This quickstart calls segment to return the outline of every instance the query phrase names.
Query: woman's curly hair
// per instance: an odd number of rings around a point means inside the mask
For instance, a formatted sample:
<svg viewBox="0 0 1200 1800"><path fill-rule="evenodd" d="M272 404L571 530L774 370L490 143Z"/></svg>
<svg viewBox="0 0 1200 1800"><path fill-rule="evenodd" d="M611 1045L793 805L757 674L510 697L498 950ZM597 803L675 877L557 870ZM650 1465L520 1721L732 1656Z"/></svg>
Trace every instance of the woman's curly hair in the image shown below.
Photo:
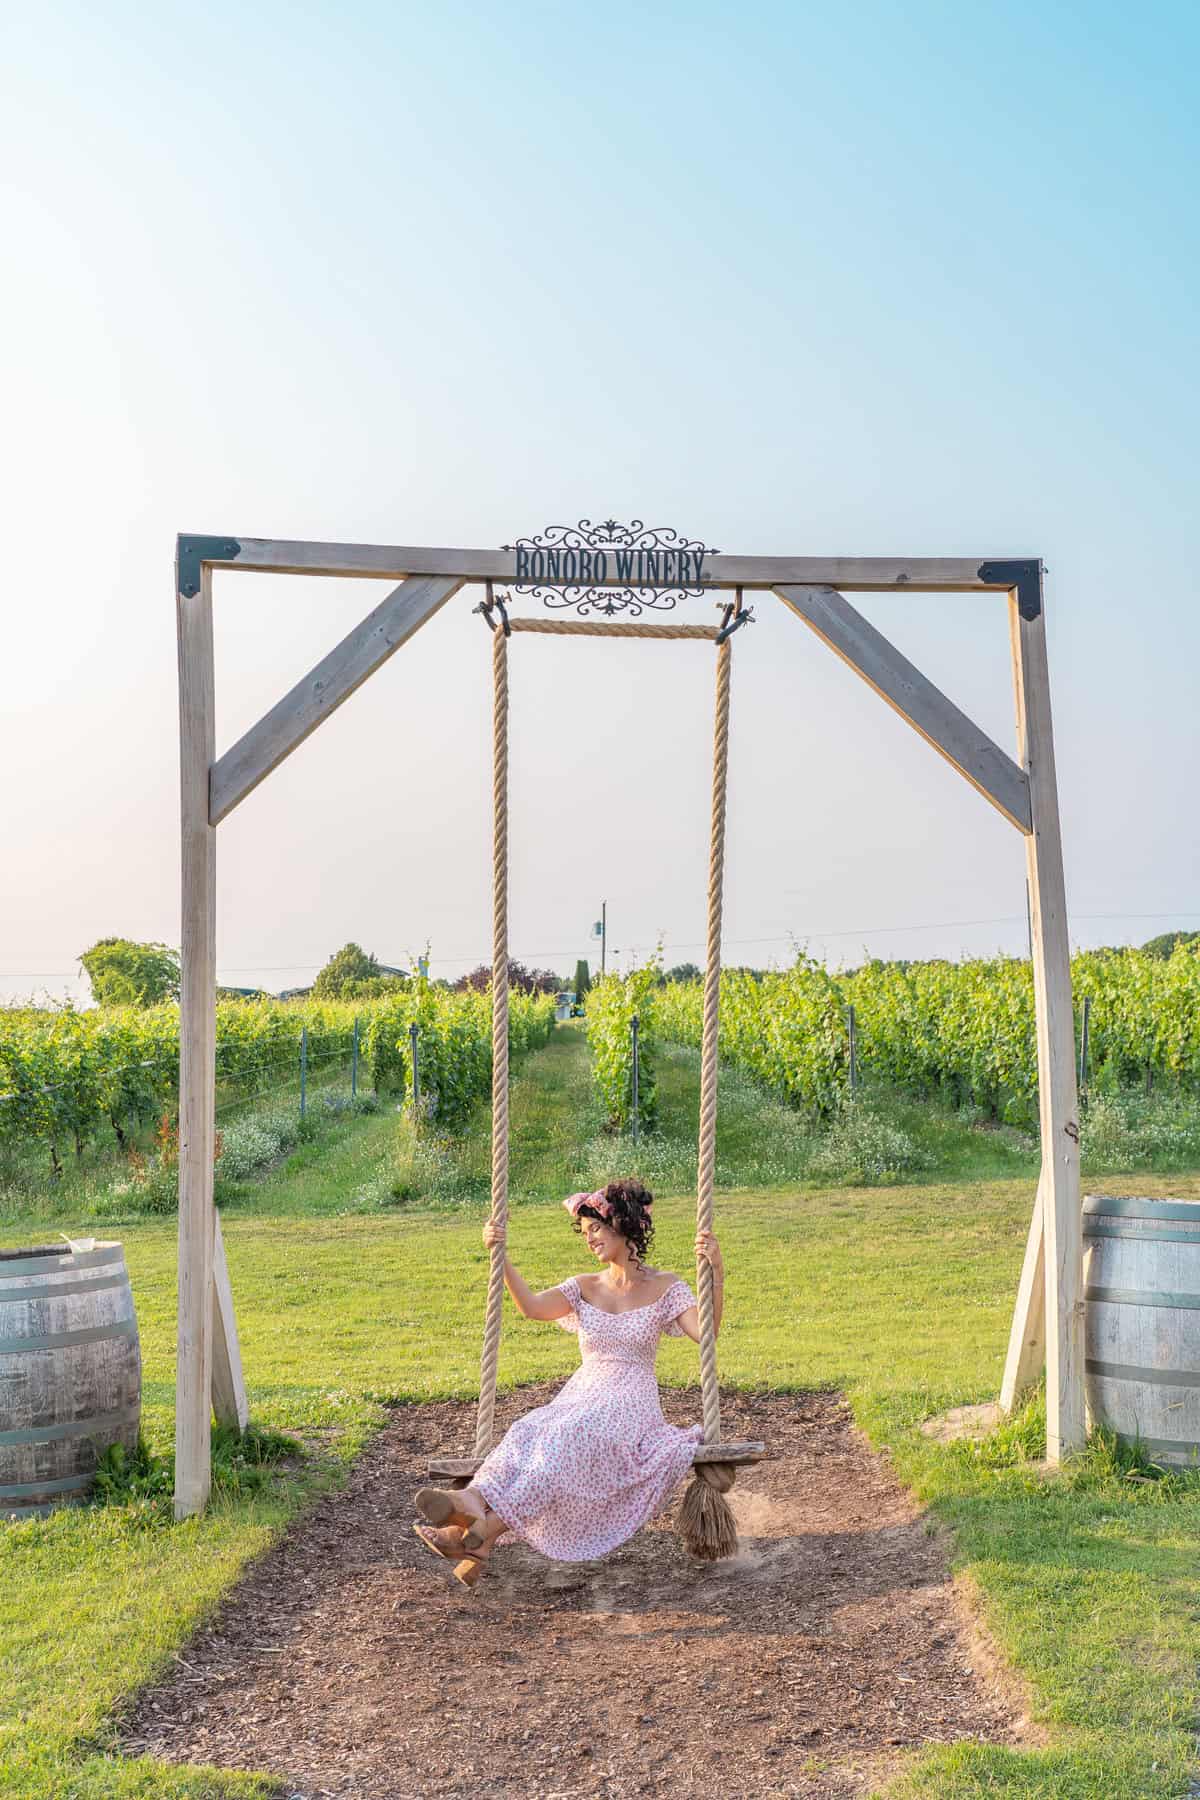
<svg viewBox="0 0 1200 1800"><path fill-rule="evenodd" d="M638 1262L645 1262L654 1234L651 1210L653 1196L643 1184L635 1180L611 1182L603 1191L604 1198L611 1210L611 1217L606 1219L596 1210L585 1203L579 1207L574 1222L574 1230L581 1232L583 1218L593 1218L619 1232L629 1244Z"/></svg>

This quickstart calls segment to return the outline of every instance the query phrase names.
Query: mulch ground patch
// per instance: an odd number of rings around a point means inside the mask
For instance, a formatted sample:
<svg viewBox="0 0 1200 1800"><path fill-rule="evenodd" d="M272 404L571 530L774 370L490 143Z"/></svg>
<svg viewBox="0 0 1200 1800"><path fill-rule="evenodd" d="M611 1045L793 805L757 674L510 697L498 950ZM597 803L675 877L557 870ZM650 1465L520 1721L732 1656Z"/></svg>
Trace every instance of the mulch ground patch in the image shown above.
<svg viewBox="0 0 1200 1800"><path fill-rule="evenodd" d="M252 1568L163 1682L140 1695L124 1727L123 1748L175 1761L271 1770L296 1800L392 1800L591 1797L761 1795L840 1800L865 1793L903 1749L966 1738L1015 1743L1024 1723L994 1680L948 1575L944 1551L882 1459L872 1454L837 1395L729 1395L722 1406L726 1435L767 1440L772 1459L740 1474L733 1498L743 1543L736 1559L710 1566L690 1561L663 1516L608 1558L584 1564L551 1563L519 1544L499 1551L480 1589L468 1596L412 1534L412 1498L430 1454L470 1453L474 1408L455 1404L401 1406L355 1467L347 1489L324 1499ZM502 1426L555 1391L542 1386L500 1399ZM665 1393L664 1410L678 1424L700 1416L697 1393Z"/></svg>

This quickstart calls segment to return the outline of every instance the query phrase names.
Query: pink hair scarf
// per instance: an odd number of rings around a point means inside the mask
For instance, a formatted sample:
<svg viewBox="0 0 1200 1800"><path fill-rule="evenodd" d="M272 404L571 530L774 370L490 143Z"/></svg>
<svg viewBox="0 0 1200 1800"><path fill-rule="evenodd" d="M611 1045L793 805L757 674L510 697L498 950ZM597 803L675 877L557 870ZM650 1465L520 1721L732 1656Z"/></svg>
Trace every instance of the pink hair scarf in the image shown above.
<svg viewBox="0 0 1200 1800"><path fill-rule="evenodd" d="M607 1221L612 1219L612 1207L606 1198L604 1189L590 1192L578 1192L571 1195L562 1202L565 1209L569 1211L573 1218L578 1218L580 1212L585 1206L599 1214L601 1218ZM652 1201L648 1199L643 1203L643 1210L649 1211Z"/></svg>
<svg viewBox="0 0 1200 1800"><path fill-rule="evenodd" d="M581 1209L585 1206L596 1212L605 1220L610 1220L612 1216L612 1209L605 1196L604 1190L597 1190L593 1192L577 1192L566 1198L562 1203L565 1209L569 1211L573 1218L578 1218Z"/></svg>

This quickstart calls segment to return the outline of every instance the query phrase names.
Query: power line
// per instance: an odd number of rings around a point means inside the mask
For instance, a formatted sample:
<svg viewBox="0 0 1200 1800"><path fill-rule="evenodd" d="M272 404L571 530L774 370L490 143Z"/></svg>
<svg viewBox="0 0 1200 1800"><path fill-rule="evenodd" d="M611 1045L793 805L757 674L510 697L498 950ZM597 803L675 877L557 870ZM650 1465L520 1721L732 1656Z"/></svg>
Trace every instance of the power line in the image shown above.
<svg viewBox="0 0 1200 1800"><path fill-rule="evenodd" d="M972 929L997 924L1024 922L1024 913L964 921L936 921L865 927L820 929L799 927L785 933L759 937L723 938L723 942L730 945L792 942L797 939L824 938L901 933L907 931ZM1069 922L1110 919L1145 920L1200 918L1200 909L1177 908L1155 912L1069 912ZM329 960L328 956L318 960L277 965L221 965L220 974L308 973L321 970ZM79 969L51 971L0 971L0 981L73 978L79 976ZM491 948L464 953L449 953L428 959L431 964L490 962ZM579 945L551 950L521 950L520 959L578 957ZM669 938L663 940L679 949L704 945L705 939L681 940ZM642 953L657 948L657 943L624 946L614 953Z"/></svg>

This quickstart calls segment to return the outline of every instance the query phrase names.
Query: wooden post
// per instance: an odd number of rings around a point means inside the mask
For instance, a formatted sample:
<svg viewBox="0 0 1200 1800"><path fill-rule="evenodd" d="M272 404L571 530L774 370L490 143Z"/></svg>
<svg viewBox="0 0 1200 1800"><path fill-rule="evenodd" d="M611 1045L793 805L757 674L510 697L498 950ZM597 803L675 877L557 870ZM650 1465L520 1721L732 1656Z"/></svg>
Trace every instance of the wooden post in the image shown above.
<svg viewBox="0 0 1200 1800"><path fill-rule="evenodd" d="M215 831L209 821L209 774L215 755L212 571L203 566L195 593L184 594L177 575L177 623L180 706L182 889L181 930L178 1281L175 1514L177 1520L203 1509L209 1495L214 1221L216 969L215 956Z"/></svg>
<svg viewBox="0 0 1200 1800"><path fill-rule="evenodd" d="M418 1030L417 1023L411 1022L409 1030L411 1074L411 1099L414 1117L417 1115L420 1097L419 1074Z"/></svg>
<svg viewBox="0 0 1200 1800"><path fill-rule="evenodd" d="M304 1119L306 1112L307 1058L307 1028L305 1024L302 1028L300 1051L300 1118Z"/></svg>
<svg viewBox="0 0 1200 1800"><path fill-rule="evenodd" d="M1044 614L1039 593L1035 607L1013 593L1009 603L1019 755L1029 780L1033 829L1026 840L1037 1035L1042 1162L1039 1188L1041 1231L1031 1230L1010 1341L1009 1364L1014 1380L1025 1349L1036 1339L1036 1245L1040 1242L1043 1262L1047 1391L1047 1458L1052 1465L1084 1446L1086 1435L1084 1396L1082 1254L1078 1109L1065 885L1053 743Z"/></svg>
<svg viewBox="0 0 1200 1800"><path fill-rule="evenodd" d="M636 1014L631 1017L631 1074L632 1096L632 1136L634 1143L638 1142L639 1133L639 1021Z"/></svg>
<svg viewBox="0 0 1200 1800"><path fill-rule="evenodd" d="M856 1094L857 1084L856 1015L854 1005L849 1005L848 1010L848 1020L849 1084L850 1092L852 1097Z"/></svg>
<svg viewBox="0 0 1200 1800"><path fill-rule="evenodd" d="M359 1048L359 1020L356 1015L353 1025L352 1054L352 1066L351 1070L352 1082L351 1089L352 1099L356 1098L357 1088L357 1079Z"/></svg>
<svg viewBox="0 0 1200 1800"><path fill-rule="evenodd" d="M1090 1013L1093 998L1089 995L1084 997L1082 1005L1082 1018L1079 1069L1079 1086L1081 1097L1087 1085L1088 1073Z"/></svg>

